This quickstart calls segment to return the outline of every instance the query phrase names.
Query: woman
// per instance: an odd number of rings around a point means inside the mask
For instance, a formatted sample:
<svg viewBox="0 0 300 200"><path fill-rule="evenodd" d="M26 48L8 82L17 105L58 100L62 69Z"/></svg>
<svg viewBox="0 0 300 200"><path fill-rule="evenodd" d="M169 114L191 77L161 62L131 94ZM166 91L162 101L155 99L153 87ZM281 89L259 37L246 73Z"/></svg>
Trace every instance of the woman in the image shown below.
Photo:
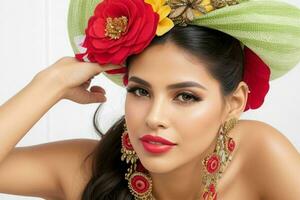
<svg viewBox="0 0 300 200"><path fill-rule="evenodd" d="M48 199L145 199L170 200L217 199L283 199L292 200L300 198L298 187L300 163L299 154L283 135L271 126L258 121L244 120L237 120L245 110L259 108L267 91L270 72L265 64L254 52L242 45L239 40L224 32L190 24L186 26L181 26L189 20L189 14L183 14L186 18L177 18L175 4L166 5L159 1L137 1L105 1L95 9L95 14L89 21L83 46L87 49L75 56L78 60L98 63L78 62L73 58L65 57L39 73L33 79L26 87L0 107L0 127L1 133L0 144L0 192L41 197ZM79 103L106 102L105 92L101 87L93 86L90 93L87 89L91 78L103 72L117 83L116 74L122 74L125 68L123 82L128 92L125 105L125 115L108 130L100 141L76 140L37 145L31 147L13 148L17 143L36 122L56 103L62 99L68 99ZM101 26L101 18L96 13L122 13L123 9L129 10L131 16L137 16L141 8L147 13L146 24L136 21L127 23L127 17L107 18L106 27L96 29L97 25ZM166 19L157 13L167 10L171 11ZM129 24L134 25L131 30L140 30L134 34L129 31ZM44 98L37 102L35 96L44 94ZM261 57L268 61L268 55L261 53ZM142 35L133 41L132 35ZM31 179L30 185L21 181ZM40 176L33 176L38 169ZM259 68L252 65L253 59ZM288 54L286 49L281 55ZM105 34L106 38L98 37ZM136 6L137 10L130 10Z"/></svg>

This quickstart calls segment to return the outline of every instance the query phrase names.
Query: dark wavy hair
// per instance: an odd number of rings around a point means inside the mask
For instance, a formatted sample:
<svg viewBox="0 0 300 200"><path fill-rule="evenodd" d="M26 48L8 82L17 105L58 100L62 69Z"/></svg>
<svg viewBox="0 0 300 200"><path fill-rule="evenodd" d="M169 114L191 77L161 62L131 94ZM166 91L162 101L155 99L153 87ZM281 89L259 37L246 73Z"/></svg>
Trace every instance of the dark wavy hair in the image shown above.
<svg viewBox="0 0 300 200"><path fill-rule="evenodd" d="M170 42L199 59L199 61L207 63L207 68L210 73L220 84L223 97L233 92L237 87L243 76L243 63L244 57L241 43L236 39L229 35L219 31L204 27L190 25L185 27L175 26L168 32L162 36L154 38L149 46ZM93 152L87 156L85 160L92 155L92 176L85 188L82 195L82 200L133 200L134 198L129 191L127 182L124 178L128 166L120 159L121 155L121 136L123 132L123 126L125 122L124 115L119 118L110 128L105 134L100 131L96 122L96 115L102 105L101 103L94 115L94 127L101 138L97 146ZM131 55L127 60L127 65L129 68L131 62L137 55Z"/></svg>

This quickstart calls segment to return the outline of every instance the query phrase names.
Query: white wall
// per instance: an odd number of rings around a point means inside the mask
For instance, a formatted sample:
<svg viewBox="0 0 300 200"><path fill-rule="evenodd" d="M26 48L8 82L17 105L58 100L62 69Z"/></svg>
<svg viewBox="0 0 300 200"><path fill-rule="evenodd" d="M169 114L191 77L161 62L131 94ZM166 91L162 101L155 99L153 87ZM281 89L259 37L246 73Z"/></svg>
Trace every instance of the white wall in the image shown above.
<svg viewBox="0 0 300 200"><path fill-rule="evenodd" d="M50 65L63 56L73 56L72 50L68 40L67 31L67 17L68 1L56 0L24 0L20 1L4 0L0 0L0 102L1 105L25 86L32 78L35 74ZM241 117L244 119L254 119L266 122L278 129L300 150L300 128L298 125L300 117L300 109L298 103L300 103L300 64L282 78L271 82L270 92L267 94L264 105L260 109L248 111ZM24 146L43 143L52 141L76 138L87 138L98 139L92 125L92 120L93 114L98 105L97 104L81 105L67 100L63 100L49 110L16 146ZM115 119L124 113L123 109L125 90L113 84L101 75L92 80L92 84L97 84L101 85L106 89L108 101L103 114L106 117L101 122L106 125L102 128L106 130ZM24 197L12 195L0 194L0 200L36 200L41 198L28 197ZM289 0L288 2L292 3L300 7L300 0ZM119 105L114 108L110 105Z"/></svg>

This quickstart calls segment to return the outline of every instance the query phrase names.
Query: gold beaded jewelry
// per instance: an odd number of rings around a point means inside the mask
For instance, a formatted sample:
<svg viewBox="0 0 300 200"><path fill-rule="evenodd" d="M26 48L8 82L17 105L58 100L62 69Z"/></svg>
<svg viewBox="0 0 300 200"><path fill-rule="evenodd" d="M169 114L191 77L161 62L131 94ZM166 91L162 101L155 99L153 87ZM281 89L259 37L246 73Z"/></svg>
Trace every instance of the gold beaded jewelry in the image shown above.
<svg viewBox="0 0 300 200"><path fill-rule="evenodd" d="M130 142L128 132L126 127L126 123L124 123L124 132L123 132L121 140L122 140L122 144L121 153L122 153L121 160L124 161L126 160L126 163L131 163L130 167L127 169L127 173L125 174L125 178L128 182L128 187L131 193L135 198L135 200L151 200L152 186L152 180L149 173L143 166L139 160Z"/></svg>
<svg viewBox="0 0 300 200"><path fill-rule="evenodd" d="M228 132L236 125L238 120L235 117L224 123L219 130L219 134L214 152L206 157L202 162L204 173L203 180L202 178L202 183L205 185L203 194L203 198L210 200L210 199L215 200L217 199L217 194L216 190L217 184L219 180L222 176L222 174L229 163L232 159L232 154L235 148L235 142L232 138L228 136Z"/></svg>
<svg viewBox="0 0 300 200"><path fill-rule="evenodd" d="M228 136L228 132L234 128L238 121L236 118L233 118L227 121L220 127L216 145L214 152L205 157L202 161L203 168L204 174L202 181L205 187L201 198L205 200L217 200L217 194L216 189L218 181L222 176L222 174L230 161L232 160L232 154L235 148L235 143L233 139ZM136 200L156 200L152 193L152 181L151 177L149 173L143 166L139 160L130 142L127 129L126 127L126 123L124 123L124 131L121 138L122 142L121 154L122 152L121 160L131 164L126 173L125 178L128 182L128 186L130 191Z"/></svg>

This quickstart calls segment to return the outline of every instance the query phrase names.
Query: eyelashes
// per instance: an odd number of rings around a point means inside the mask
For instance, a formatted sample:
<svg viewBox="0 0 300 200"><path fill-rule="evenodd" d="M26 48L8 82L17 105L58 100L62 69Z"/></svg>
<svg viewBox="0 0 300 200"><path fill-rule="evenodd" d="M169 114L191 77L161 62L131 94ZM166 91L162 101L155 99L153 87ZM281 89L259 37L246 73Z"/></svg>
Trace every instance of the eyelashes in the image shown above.
<svg viewBox="0 0 300 200"><path fill-rule="evenodd" d="M182 100L177 100L180 102L178 103L187 104L198 102L201 101L201 98L190 93L186 92L182 92L175 96L177 97L175 98L180 97L182 98L177 98ZM139 87L127 87L126 89L128 93L131 93L137 97L141 97L145 96L149 94L147 90ZM142 91L143 94L139 93Z"/></svg>

